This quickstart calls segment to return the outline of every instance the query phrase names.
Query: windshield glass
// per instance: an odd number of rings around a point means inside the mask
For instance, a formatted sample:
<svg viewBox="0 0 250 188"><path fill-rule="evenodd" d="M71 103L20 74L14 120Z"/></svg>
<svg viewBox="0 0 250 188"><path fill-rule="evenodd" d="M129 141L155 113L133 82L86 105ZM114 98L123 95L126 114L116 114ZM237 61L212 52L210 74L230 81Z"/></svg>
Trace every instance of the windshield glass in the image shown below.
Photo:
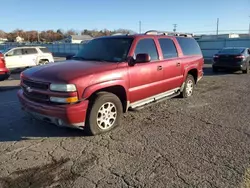
<svg viewBox="0 0 250 188"><path fill-rule="evenodd" d="M240 48L236 48L232 49L223 49L218 53L223 54L240 54L244 52L244 49Z"/></svg>
<svg viewBox="0 0 250 188"><path fill-rule="evenodd" d="M84 46L76 55L73 59L100 61L121 62L126 60L129 50L133 40L133 38L98 38L100 39L95 39L88 42L88 43L84 44Z"/></svg>

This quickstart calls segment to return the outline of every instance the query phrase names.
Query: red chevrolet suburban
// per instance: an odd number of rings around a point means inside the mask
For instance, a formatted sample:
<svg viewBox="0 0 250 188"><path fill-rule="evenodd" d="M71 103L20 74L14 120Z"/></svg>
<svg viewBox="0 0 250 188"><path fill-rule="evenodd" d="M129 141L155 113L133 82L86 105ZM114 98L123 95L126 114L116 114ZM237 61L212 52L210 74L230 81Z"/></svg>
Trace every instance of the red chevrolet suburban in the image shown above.
<svg viewBox="0 0 250 188"><path fill-rule="evenodd" d="M5 59L4 60L4 56L0 51L0 81L3 81L8 79L10 75L10 73L9 69L6 68Z"/></svg>
<svg viewBox="0 0 250 188"><path fill-rule="evenodd" d="M183 97L188 97L192 96L195 84L202 78L204 60L199 46L195 40L188 34L159 32L150 30L144 34L132 35L119 35L96 38L92 40L88 43L70 60L63 62L35 67L24 71L21 75L21 88L18 92L18 96L21 103L22 109L35 118L55 124L59 126L69 126L87 130L92 135L100 134L106 132L119 125L120 121L121 115L131 109L137 109L160 100L174 97L180 95Z"/></svg>

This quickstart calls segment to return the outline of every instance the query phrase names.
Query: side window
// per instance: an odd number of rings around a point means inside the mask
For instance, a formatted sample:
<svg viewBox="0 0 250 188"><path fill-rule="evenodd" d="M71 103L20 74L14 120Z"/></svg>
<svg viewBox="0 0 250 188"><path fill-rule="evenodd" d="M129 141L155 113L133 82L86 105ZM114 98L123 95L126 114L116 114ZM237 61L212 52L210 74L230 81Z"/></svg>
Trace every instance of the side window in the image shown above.
<svg viewBox="0 0 250 188"><path fill-rule="evenodd" d="M23 49L23 54L26 55L37 54L37 50L34 48L25 48L27 49Z"/></svg>
<svg viewBox="0 0 250 188"><path fill-rule="evenodd" d="M170 39L165 38L161 38L160 40L159 38L159 42L162 50L163 56L164 59L173 58L178 56L178 55L174 42Z"/></svg>
<svg viewBox="0 0 250 188"><path fill-rule="evenodd" d="M13 50L13 55L15 56L22 55L22 50L20 49L15 49L17 50Z"/></svg>
<svg viewBox="0 0 250 188"><path fill-rule="evenodd" d="M177 40L179 44L182 49L184 55L202 55L201 49L200 48L198 44L195 39L191 38L183 37L176 37Z"/></svg>
<svg viewBox="0 0 250 188"><path fill-rule="evenodd" d="M141 40L137 43L137 45L135 51L135 57L138 54L142 53L146 53L150 55L152 61L160 59L159 58L155 43L153 39L143 39Z"/></svg>

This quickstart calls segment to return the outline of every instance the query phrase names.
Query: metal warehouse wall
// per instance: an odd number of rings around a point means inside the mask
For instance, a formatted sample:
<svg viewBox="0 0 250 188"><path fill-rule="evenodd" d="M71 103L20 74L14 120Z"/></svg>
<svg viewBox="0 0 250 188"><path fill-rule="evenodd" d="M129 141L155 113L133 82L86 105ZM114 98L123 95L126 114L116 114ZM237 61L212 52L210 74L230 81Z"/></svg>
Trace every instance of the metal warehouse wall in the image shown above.
<svg viewBox="0 0 250 188"><path fill-rule="evenodd" d="M250 38L245 39L239 38L235 38L233 39L222 39L204 40L198 40L198 42L201 48L204 58L205 58L209 59L213 57L213 55L219 51L221 49L225 47L249 47L250 49Z"/></svg>
<svg viewBox="0 0 250 188"><path fill-rule="evenodd" d="M208 59L212 58L214 54L224 47L249 47L250 49L250 38L241 39L239 38L236 38L232 39L222 39L202 40L198 40L199 45L200 45L204 58ZM49 48L49 50L55 54L65 54L76 53L85 45L83 44L75 44L66 43L62 44L39 44L39 46L45 46ZM17 46L17 44L9 44L5 45L0 45L0 50L12 47ZM33 45L36 46L38 45Z"/></svg>

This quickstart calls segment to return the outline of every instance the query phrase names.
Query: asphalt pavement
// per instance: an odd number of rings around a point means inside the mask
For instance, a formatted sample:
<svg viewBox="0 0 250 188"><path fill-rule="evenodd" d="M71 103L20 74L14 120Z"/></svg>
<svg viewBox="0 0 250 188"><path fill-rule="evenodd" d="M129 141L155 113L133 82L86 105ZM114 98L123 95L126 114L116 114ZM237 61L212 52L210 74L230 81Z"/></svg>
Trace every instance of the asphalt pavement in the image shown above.
<svg viewBox="0 0 250 188"><path fill-rule="evenodd" d="M67 187L71 188L86 187L149 187L191 187L250 188L250 98L250 75L245 75L238 73L232 73L224 72L213 75L210 65L205 65L205 76L196 87L194 96L188 99L176 98L161 102L136 112L129 112L123 116L122 125L109 133L93 137L86 136L83 131L63 128L33 120L25 116L21 110L16 96L19 82L19 75L15 74L7 81L0 83L0 188L25 187Z"/></svg>

